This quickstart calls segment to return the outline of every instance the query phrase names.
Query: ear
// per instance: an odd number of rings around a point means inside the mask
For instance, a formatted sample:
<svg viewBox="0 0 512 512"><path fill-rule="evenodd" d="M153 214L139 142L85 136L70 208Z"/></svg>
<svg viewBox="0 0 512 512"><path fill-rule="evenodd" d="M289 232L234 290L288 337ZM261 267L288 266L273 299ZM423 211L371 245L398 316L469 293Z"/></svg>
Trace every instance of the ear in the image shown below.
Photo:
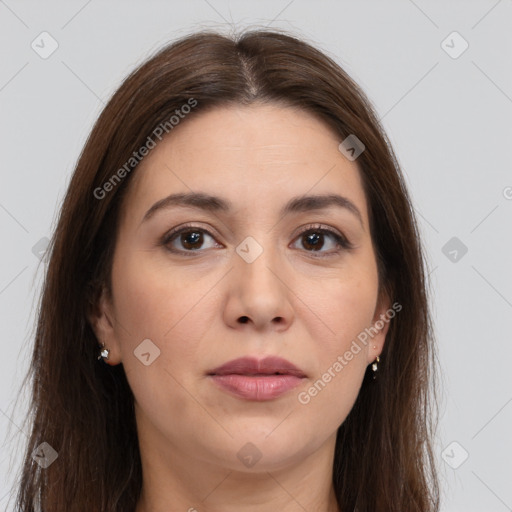
<svg viewBox="0 0 512 512"><path fill-rule="evenodd" d="M111 296L105 286L101 286L101 291L95 294L94 299L89 302L89 308L87 316L90 324L95 334L98 341L98 354L101 349L101 345L104 344L105 348L109 350L109 358L103 360L108 364L112 366L119 364L121 362L119 341L117 336L115 317L113 311Z"/></svg>
<svg viewBox="0 0 512 512"><path fill-rule="evenodd" d="M372 325L368 330L373 334L369 341L368 360L368 364L374 361L376 357L382 353L387 333L389 329L390 320L394 317L396 313L395 309L391 307L391 303L388 292L385 290L381 290L378 299L373 318Z"/></svg>

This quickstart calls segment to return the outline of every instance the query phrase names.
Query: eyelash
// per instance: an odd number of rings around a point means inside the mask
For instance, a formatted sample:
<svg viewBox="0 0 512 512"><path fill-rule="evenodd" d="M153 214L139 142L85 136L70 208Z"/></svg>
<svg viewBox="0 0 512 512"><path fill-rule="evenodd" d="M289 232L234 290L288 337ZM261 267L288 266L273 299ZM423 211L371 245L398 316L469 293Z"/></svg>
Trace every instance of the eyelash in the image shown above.
<svg viewBox="0 0 512 512"><path fill-rule="evenodd" d="M349 251L354 248L353 244L345 237L337 232L322 225L318 224L311 224L299 232L294 240L307 233L317 233L326 234L332 236L338 247L336 250L329 252L321 252L315 254L316 251L310 251L304 250L309 253L316 258L322 258L331 257L338 254L344 250ZM163 246L170 252L176 254L183 255L187 257L196 255L201 249L189 251L179 250L169 248L168 245L175 237L183 233L194 231L205 233L215 240L215 236L207 230L193 224L186 224L165 234L160 243Z"/></svg>

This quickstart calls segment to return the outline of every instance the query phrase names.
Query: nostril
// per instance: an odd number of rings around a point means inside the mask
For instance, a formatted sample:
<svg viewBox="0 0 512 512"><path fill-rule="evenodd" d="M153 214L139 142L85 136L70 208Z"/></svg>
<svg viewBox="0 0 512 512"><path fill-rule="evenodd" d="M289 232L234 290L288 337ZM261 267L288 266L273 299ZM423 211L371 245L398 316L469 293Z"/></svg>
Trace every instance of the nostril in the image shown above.
<svg viewBox="0 0 512 512"><path fill-rule="evenodd" d="M239 321L242 323L247 323L249 319L247 316L243 316L241 317L240 317Z"/></svg>

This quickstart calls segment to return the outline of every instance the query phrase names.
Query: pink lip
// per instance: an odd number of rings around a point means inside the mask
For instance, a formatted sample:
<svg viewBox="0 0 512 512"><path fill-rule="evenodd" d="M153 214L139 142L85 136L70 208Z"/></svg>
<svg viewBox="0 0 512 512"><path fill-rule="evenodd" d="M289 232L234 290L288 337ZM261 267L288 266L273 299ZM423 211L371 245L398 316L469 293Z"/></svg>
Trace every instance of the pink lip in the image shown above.
<svg viewBox="0 0 512 512"><path fill-rule="evenodd" d="M260 360L252 357L245 357L236 359L224 364L208 373L214 383L224 390L238 397L248 400L261 401L270 400L277 397L298 386L306 375L298 368L287 360L274 356L270 356Z"/></svg>

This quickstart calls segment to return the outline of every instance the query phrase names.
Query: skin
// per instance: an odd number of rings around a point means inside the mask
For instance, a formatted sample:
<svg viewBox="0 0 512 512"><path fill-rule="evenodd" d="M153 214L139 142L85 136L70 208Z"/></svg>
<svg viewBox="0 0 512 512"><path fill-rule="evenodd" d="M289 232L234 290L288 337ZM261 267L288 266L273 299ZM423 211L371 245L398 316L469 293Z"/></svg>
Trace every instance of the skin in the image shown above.
<svg viewBox="0 0 512 512"><path fill-rule="evenodd" d="M306 404L299 403L297 394L311 387L351 345L357 335L375 323L390 307L388 297L378 295L377 265L368 222L367 205L357 164L346 159L337 148L341 140L326 125L305 111L274 105L225 107L189 116L152 150L135 171L123 205L112 268L112 298L103 293L97 312L90 319L99 341L110 349L109 364L122 364L135 397L135 409L143 469L143 490L136 512L203 511L217 512L308 511L338 511L331 481L336 432L349 413L359 393L366 368L381 353L389 323L382 328L324 388ZM214 386L206 372L230 360L245 355L277 355L286 358L307 373L300 386L271 401L255 402L234 397ZM219 196L234 203L232 212L213 212L178 206L156 212L148 221L140 222L151 205L172 193L193 191ZM280 216L279 210L290 198L307 194L343 194L361 211L362 223L347 209L335 207ZM167 232L188 222L208 231L191 256L174 254L159 243ZM331 235L324 235L320 251L313 251L300 230L316 223L343 234L354 246L352 250L338 249ZM249 235L263 248L262 254L249 264L234 250ZM145 338L160 349L160 356L147 366L133 353ZM256 446L262 458L250 468L243 465L236 455L248 441ZM179 235L167 245L185 253L188 247Z"/></svg>

